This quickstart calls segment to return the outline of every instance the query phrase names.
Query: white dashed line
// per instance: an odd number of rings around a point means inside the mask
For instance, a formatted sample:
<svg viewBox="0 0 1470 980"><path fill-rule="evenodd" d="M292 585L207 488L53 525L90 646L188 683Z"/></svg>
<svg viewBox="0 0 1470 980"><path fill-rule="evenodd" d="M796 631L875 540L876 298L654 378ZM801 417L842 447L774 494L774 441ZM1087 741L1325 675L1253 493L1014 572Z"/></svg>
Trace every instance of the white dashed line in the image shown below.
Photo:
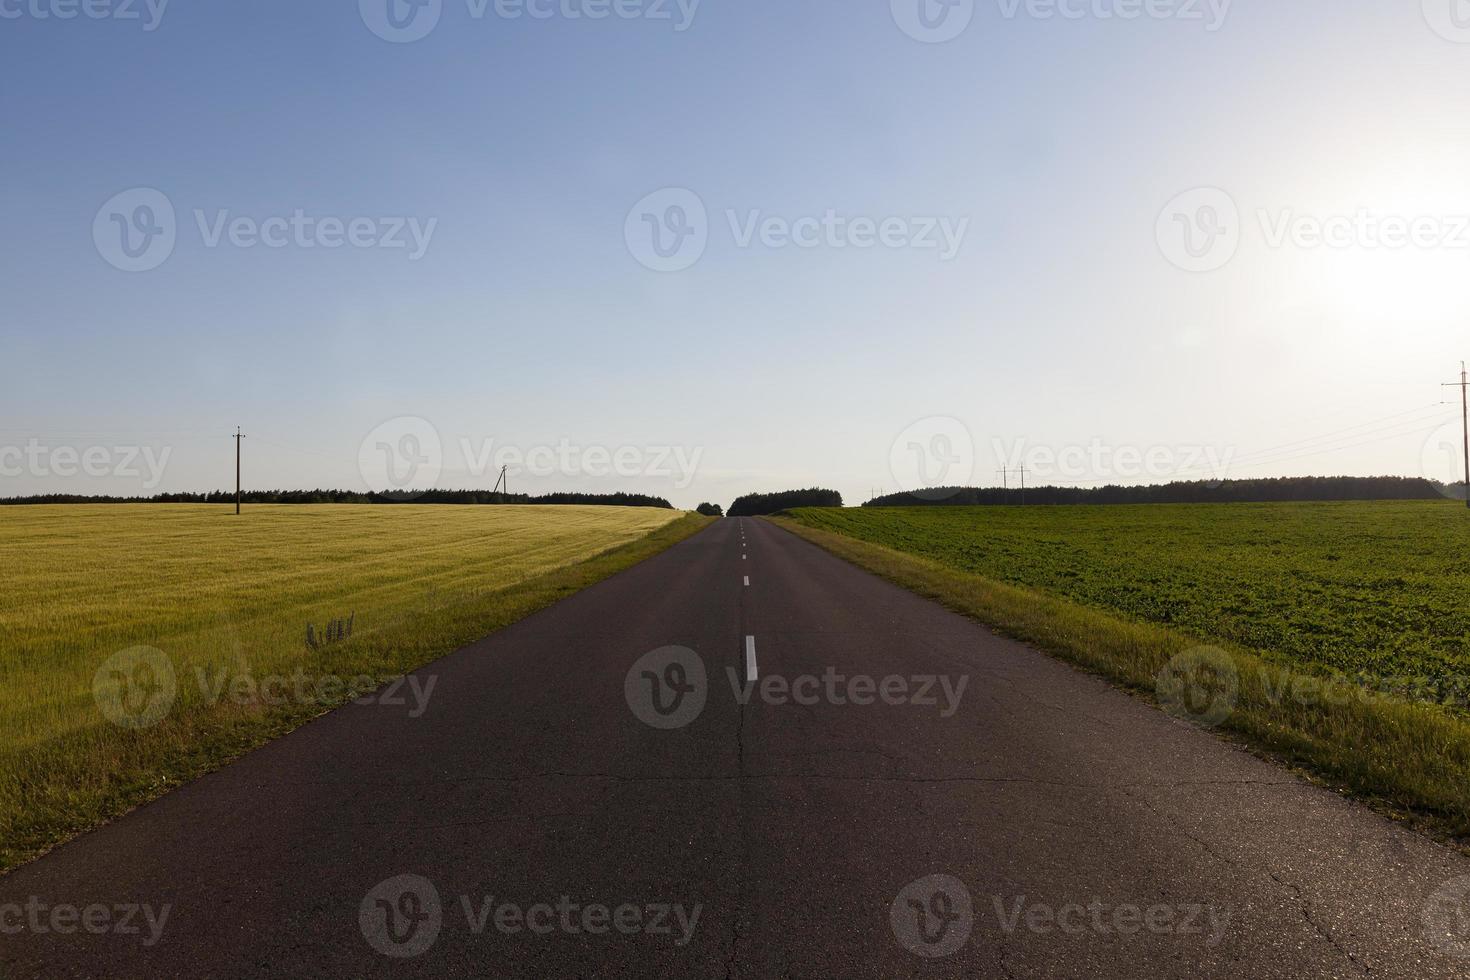
<svg viewBox="0 0 1470 980"><path fill-rule="evenodd" d="M745 640L746 646L746 672L748 681L753 681L758 679L757 665L755 647L755 640L754 636L747 636Z"/></svg>
<svg viewBox="0 0 1470 980"><path fill-rule="evenodd" d="M750 587L750 581L749 576L744 576L744 587Z"/></svg>

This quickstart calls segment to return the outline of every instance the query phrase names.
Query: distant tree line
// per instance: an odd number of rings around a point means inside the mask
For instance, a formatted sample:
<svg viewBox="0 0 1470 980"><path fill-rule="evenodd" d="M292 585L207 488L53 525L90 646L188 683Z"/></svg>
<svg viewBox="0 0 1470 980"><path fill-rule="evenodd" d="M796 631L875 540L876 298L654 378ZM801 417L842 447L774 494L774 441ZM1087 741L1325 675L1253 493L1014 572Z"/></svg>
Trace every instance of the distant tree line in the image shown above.
<svg viewBox="0 0 1470 980"><path fill-rule="evenodd" d="M767 494L751 494L740 497L730 507L728 513L730 517L764 515L799 507L843 507L842 497L836 490L814 489L796 490Z"/></svg>
<svg viewBox="0 0 1470 980"><path fill-rule="evenodd" d="M672 509L671 503L663 498L627 493L597 494L573 493L554 493L537 496L501 493L479 490L432 490L419 493L368 493L341 490L317 489L313 490L277 490L244 492L241 496L242 502L252 504L403 504L512 505L591 505ZM0 498L0 505L63 504L180 503L231 504L236 498L232 491L213 491L205 493L168 493L145 497L127 497L50 494L21 497Z"/></svg>
<svg viewBox="0 0 1470 980"><path fill-rule="evenodd" d="M1445 497L1464 499L1464 488L1461 484L1445 485L1426 479L1384 476L1380 477L1299 477L1214 481L1176 482L1162 485L1085 488L1042 486L1024 490L993 488L946 488L882 496L863 504L867 507L986 505L1027 505L1205 503L1437 499Z"/></svg>
<svg viewBox="0 0 1470 980"><path fill-rule="evenodd" d="M720 517L724 516L722 506L715 504L706 502L698 505L696 512L702 516L715 517Z"/></svg>

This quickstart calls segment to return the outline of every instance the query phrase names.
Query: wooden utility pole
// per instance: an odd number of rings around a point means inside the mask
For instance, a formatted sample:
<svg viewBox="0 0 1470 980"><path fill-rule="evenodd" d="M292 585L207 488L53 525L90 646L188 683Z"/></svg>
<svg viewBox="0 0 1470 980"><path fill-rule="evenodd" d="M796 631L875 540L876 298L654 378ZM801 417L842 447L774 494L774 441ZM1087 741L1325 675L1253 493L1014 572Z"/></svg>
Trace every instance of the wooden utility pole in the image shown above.
<svg viewBox="0 0 1470 980"><path fill-rule="evenodd" d="M235 513L238 517L241 511L241 442L244 437L237 425L237 433L232 437L236 442L236 480Z"/></svg>
<svg viewBox="0 0 1470 980"><path fill-rule="evenodd" d="M1462 361L1461 380L1457 383L1448 383L1444 386L1460 387L1462 400L1463 448L1464 452L1465 476L1464 492L1467 508L1470 508L1470 373L1467 373L1466 362Z"/></svg>
<svg viewBox="0 0 1470 980"><path fill-rule="evenodd" d="M503 466L492 493L504 492L508 496L508 464Z"/></svg>
<svg viewBox="0 0 1470 980"><path fill-rule="evenodd" d="M1465 468L1465 488L1467 508L1470 508L1470 393L1470 374L1467 374L1466 363L1462 361L1461 381L1459 386L1462 394L1462 406L1463 444Z"/></svg>

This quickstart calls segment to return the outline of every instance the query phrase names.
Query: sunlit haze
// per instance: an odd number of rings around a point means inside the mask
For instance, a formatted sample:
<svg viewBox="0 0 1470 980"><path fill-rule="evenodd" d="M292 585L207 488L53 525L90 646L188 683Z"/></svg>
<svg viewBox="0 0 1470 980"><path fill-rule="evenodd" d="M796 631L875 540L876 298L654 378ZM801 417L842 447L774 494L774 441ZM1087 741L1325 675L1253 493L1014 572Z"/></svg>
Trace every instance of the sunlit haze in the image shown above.
<svg viewBox="0 0 1470 980"><path fill-rule="evenodd" d="M1470 66L1470 29L1454 19L1451 1L974 2L937 28L886 2L442 2L405 29L358 3L143 4L62 20L45 0L0 0L3 185L0 434L4 495L54 492L138 494L231 487L235 426L243 428L246 488L373 488L380 445L423 461L418 483L490 488L506 464L513 491L635 490L685 505L820 482L855 502L906 486L909 452L932 453L945 483L999 485L1002 467L1060 486L1307 474L1458 476L1458 373L1470 310L1470 128L1461 94Z"/></svg>

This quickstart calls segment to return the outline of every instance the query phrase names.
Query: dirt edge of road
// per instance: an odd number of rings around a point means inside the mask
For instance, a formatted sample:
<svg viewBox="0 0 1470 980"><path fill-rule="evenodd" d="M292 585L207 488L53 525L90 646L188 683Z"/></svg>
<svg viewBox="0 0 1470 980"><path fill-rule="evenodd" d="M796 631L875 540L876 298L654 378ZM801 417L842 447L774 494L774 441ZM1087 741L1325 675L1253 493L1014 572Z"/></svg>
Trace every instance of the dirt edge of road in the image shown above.
<svg viewBox="0 0 1470 980"><path fill-rule="evenodd" d="M1243 649L1146 623L1132 621L1046 593L956 570L929 560L777 516L765 519L818 547L884 579L1096 675L1189 723L1231 740L1322 785L1344 793L1394 819L1470 855L1470 785L1462 776L1470 767L1470 719L1438 705L1399 700L1326 677L1292 671Z"/></svg>

